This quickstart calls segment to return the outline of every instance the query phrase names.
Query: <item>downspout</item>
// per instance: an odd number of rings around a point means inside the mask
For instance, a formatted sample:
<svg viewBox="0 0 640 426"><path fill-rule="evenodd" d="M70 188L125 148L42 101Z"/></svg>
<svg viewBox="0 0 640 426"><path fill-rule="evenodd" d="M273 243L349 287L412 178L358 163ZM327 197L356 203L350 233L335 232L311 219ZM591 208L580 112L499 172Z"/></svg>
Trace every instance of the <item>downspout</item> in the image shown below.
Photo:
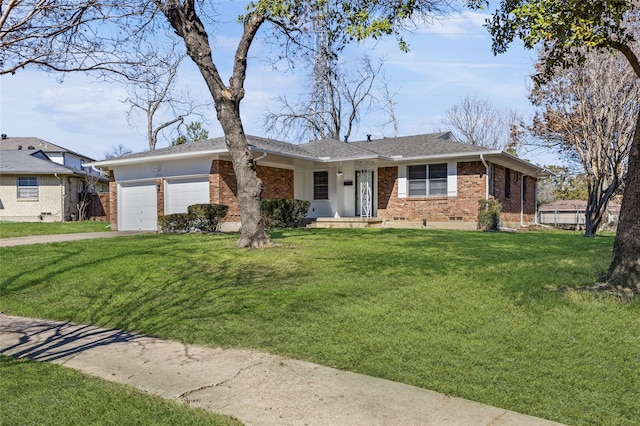
<svg viewBox="0 0 640 426"><path fill-rule="evenodd" d="M483 154L480 154L480 158L482 162L485 167L485 200L488 200L489 194L489 174L490 172L488 163L485 160Z"/></svg>
<svg viewBox="0 0 640 426"><path fill-rule="evenodd" d="M520 222L520 226L522 227L526 226L524 224L524 192L526 188L525 187L525 179L526 179L524 174L522 174L521 179L521 186L520 193L521 197Z"/></svg>
<svg viewBox="0 0 640 426"><path fill-rule="evenodd" d="M55 178L62 182L61 183L60 188L61 186L61 205L60 216L61 222L65 222L64 211L65 190L64 180L63 179L59 177L57 173L54 173Z"/></svg>
<svg viewBox="0 0 640 426"><path fill-rule="evenodd" d="M260 160L265 159L263 158L267 157L268 153L266 152L264 152L260 157L253 159L254 164L255 164Z"/></svg>
<svg viewBox="0 0 640 426"><path fill-rule="evenodd" d="M538 199L538 185L539 179L540 178L536 177L536 182L534 190L534 201L535 221L535 225L540 225L539 220Z"/></svg>

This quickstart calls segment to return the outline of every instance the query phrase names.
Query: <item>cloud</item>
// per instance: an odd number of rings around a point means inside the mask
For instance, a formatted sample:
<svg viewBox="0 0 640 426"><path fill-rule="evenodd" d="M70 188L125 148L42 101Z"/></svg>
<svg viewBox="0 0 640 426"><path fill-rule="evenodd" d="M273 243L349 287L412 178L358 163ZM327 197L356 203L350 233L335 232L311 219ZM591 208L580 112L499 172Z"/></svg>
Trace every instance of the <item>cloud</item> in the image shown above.
<svg viewBox="0 0 640 426"><path fill-rule="evenodd" d="M434 19L431 23L426 23L418 29L418 33L439 35L447 38L451 38L455 39L459 38L480 37L488 37L487 31L483 26L486 20L490 15L481 12L464 10L466 11L456 13L440 19Z"/></svg>

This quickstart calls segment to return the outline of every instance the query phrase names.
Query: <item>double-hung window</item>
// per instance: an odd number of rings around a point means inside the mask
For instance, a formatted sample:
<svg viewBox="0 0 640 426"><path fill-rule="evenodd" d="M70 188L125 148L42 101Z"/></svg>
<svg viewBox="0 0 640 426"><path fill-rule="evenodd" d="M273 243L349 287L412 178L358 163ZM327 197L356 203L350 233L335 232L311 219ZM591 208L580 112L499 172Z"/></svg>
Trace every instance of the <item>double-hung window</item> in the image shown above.
<svg viewBox="0 0 640 426"><path fill-rule="evenodd" d="M415 165L407 167L408 192L409 197L442 196L447 196L447 163L440 164Z"/></svg>
<svg viewBox="0 0 640 426"><path fill-rule="evenodd" d="M18 181L17 194L18 199L38 199L38 177L32 176L27 177L18 177Z"/></svg>
<svg viewBox="0 0 640 426"><path fill-rule="evenodd" d="M313 200L329 200L329 184L328 171L318 171L314 172L313 179Z"/></svg>

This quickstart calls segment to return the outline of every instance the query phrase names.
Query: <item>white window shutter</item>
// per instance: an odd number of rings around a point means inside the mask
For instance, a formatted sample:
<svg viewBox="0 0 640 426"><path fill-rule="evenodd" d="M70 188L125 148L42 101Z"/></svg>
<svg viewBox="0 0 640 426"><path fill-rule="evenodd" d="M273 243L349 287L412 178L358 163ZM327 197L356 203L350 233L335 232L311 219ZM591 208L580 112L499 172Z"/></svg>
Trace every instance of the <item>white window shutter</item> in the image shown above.
<svg viewBox="0 0 640 426"><path fill-rule="evenodd" d="M398 198L406 198L407 196L407 186L406 169L407 169L406 165L401 165L399 166L398 167Z"/></svg>
<svg viewBox="0 0 640 426"><path fill-rule="evenodd" d="M457 162L447 162L447 196L452 197L457 197Z"/></svg>

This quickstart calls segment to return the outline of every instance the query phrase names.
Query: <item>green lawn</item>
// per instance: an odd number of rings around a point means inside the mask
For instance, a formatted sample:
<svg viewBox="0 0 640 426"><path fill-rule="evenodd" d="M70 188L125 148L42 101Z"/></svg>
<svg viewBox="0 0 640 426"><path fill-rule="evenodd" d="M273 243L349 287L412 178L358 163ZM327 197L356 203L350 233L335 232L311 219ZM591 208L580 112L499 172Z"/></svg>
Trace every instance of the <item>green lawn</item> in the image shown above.
<svg viewBox="0 0 640 426"><path fill-rule="evenodd" d="M631 425L640 417L640 302L622 302L603 295L556 290L592 284L609 263L614 235L588 239L572 232L496 233L381 229L359 230L309 230L273 231L278 247L264 250L239 250L234 245L237 235L142 235L127 238L2 248L0 311L10 314L65 320L124 329L201 345L252 348L397 381L573 425Z"/></svg>
<svg viewBox="0 0 640 426"><path fill-rule="evenodd" d="M197 409L135 390L134 388L85 375L79 372L50 363L19 360L0 355L0 399L2 403L0 414L0 424L5 425L160 425L206 425L225 426L242 425L239 421Z"/></svg>
<svg viewBox="0 0 640 426"><path fill-rule="evenodd" d="M0 221L0 238L8 238L28 236L76 233L95 232L109 231L108 222L95 221L59 222L12 222Z"/></svg>

